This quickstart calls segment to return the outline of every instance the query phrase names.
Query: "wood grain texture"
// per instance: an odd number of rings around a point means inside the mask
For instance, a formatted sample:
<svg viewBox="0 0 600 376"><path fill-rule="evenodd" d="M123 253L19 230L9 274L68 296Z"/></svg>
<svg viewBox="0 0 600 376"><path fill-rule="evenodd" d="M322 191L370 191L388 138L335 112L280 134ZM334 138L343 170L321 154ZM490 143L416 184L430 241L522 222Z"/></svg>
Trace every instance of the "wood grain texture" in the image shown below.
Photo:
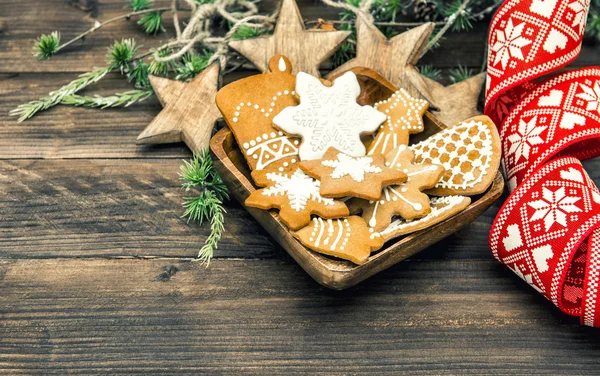
<svg viewBox="0 0 600 376"><path fill-rule="evenodd" d="M192 80L188 83L152 76L148 77L159 100L164 108L152 121L137 138L138 144L159 144L184 142L195 155L208 148L210 138L216 122L222 116L215 105L215 97L221 81L219 63L215 62Z"/></svg>
<svg viewBox="0 0 600 376"><path fill-rule="evenodd" d="M229 42L229 46L247 58L262 72L268 72L269 61L273 56L281 54L285 56L292 62L293 73L304 72L320 78L319 66L332 55L339 46L351 33L350 31L338 31L306 30L299 10L295 0L283 0L273 35Z"/></svg>
<svg viewBox="0 0 600 376"><path fill-rule="evenodd" d="M186 193L181 190L177 174L182 161L173 159L159 160L84 160L24 160L0 161L0 257L20 258L61 257L194 257L210 232L208 226L201 227L182 218L182 202ZM246 257L255 258L282 257L276 244L247 213L242 207L233 201L226 205L226 217L227 229L216 253L216 257Z"/></svg>
<svg viewBox="0 0 600 376"><path fill-rule="evenodd" d="M334 293L320 288L297 265L282 261L215 261L208 270L198 264L171 260L2 260L0 264L0 310L2 317L0 328L0 372L7 375L72 374L257 374L261 375L306 374L344 375L349 374L528 374L596 374L600 340L594 329L579 327L576 319L568 318L504 267L494 261L432 261L402 263L356 288L343 293Z"/></svg>
<svg viewBox="0 0 600 376"><path fill-rule="evenodd" d="M361 16L357 16L356 21L357 36L356 41L356 56L327 75L327 80L333 80L348 70L357 67L366 67L379 73L397 87L405 88L412 95L418 95L418 88L413 81L407 81L406 73L411 71L416 72L415 66L434 29L434 23L427 23L400 34L388 40L379 29Z"/></svg>

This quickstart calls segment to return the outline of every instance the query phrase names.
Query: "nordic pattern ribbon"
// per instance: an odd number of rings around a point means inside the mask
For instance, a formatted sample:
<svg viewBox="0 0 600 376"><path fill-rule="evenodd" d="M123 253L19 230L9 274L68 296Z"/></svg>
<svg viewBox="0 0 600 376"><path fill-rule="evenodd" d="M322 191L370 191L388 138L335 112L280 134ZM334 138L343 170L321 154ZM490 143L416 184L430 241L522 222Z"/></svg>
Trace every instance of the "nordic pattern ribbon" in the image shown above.
<svg viewBox="0 0 600 376"><path fill-rule="evenodd" d="M485 113L498 124L503 147L502 163L511 194L500 210L490 232L489 242L493 255L567 314L581 317L582 324L600 327L600 192L581 165L580 160L600 156L600 68L592 67L563 73L540 83L533 80L567 65L579 54L589 6L588 0L508 0L497 11L490 25L487 84Z"/></svg>

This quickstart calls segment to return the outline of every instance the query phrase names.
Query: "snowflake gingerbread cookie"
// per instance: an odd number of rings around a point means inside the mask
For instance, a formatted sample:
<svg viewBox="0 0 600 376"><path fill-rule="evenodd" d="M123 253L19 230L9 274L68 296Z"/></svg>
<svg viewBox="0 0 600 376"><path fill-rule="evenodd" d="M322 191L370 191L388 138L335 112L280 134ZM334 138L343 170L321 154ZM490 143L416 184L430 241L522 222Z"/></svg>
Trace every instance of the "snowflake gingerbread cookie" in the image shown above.
<svg viewBox="0 0 600 376"><path fill-rule="evenodd" d="M366 149L360 138L360 135L374 133L382 122L386 121L386 116L369 105L363 106L356 103L361 91L356 75L351 71L334 80L331 87L326 86L316 77L301 72L297 74L295 90L300 99L300 105L287 107L273 118L273 124L288 134L302 136L302 142L299 148L299 155L301 160L312 160L322 158L328 148L333 147L351 156L362 156L366 155Z"/></svg>
<svg viewBox="0 0 600 376"><path fill-rule="evenodd" d="M320 193L325 197L332 197L337 198L350 196L371 200L377 200L381 195L383 186L402 183L407 180L407 175L399 170L387 167L383 155L373 155L358 157L351 156L331 147L327 151L321 160L300 161L299 166L303 171L321 182Z"/></svg>
<svg viewBox="0 0 600 376"><path fill-rule="evenodd" d="M349 212L347 207L343 202L329 198L322 197L320 193L320 182L307 175L299 169L297 169L292 173L271 172L257 177L256 184L265 188L254 191L245 201L246 206L259 208L265 210L274 208L279 209L279 215L282 221L292 230L297 230L309 224L312 213L328 219L348 216Z"/></svg>

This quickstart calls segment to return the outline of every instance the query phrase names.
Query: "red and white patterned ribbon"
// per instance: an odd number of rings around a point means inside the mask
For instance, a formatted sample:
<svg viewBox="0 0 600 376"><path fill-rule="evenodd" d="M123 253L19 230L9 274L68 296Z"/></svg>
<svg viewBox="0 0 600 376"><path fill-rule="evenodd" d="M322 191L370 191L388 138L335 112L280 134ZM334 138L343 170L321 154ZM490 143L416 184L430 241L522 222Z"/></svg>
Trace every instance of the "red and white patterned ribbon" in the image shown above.
<svg viewBox="0 0 600 376"><path fill-rule="evenodd" d="M579 54L589 6L588 0L509 0L502 5L493 18L490 29L486 102L485 113L498 124L503 146L502 162L511 194L500 210L491 230L489 244L495 257L569 315L579 316L584 325L600 326L600 295L598 291L600 280L600 193L579 161L600 155L600 68L592 67L564 73L540 83L533 80L567 65Z"/></svg>

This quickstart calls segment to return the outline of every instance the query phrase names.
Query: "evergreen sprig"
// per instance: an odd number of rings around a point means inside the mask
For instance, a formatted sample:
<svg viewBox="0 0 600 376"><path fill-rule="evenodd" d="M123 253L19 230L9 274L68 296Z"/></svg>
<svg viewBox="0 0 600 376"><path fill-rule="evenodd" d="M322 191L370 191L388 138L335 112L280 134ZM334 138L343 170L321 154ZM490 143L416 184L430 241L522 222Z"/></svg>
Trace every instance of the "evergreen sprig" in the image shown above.
<svg viewBox="0 0 600 376"><path fill-rule="evenodd" d="M144 31L148 34L156 35L160 31L164 32L166 31L162 23L162 12L153 12L147 14L143 16L138 20L137 24L141 26Z"/></svg>
<svg viewBox="0 0 600 376"><path fill-rule="evenodd" d="M67 105L80 106L94 108L100 108L102 109L114 107L127 107L135 103L142 102L154 94L153 90L132 90L121 93L116 93L115 95L103 97L98 95L92 96L82 96L74 94L63 97L61 103Z"/></svg>
<svg viewBox="0 0 600 376"><path fill-rule="evenodd" d="M42 34L36 41L33 48L33 54L40 60L44 60L49 58L53 56L58 50L60 43L60 33L57 31L55 31L46 35Z"/></svg>
<svg viewBox="0 0 600 376"><path fill-rule="evenodd" d="M195 155L191 161L185 161L181 167L180 178L183 182L181 187L187 192L193 189L198 191L198 195L185 197L183 205L185 209L183 216L189 220L197 221L201 225L206 221L210 219L211 232L199 252L198 257L202 263L208 266L224 230L224 213L226 212L222 204L224 201L229 199L228 191L225 185L215 169L211 159L209 150L205 149L199 155Z"/></svg>
<svg viewBox="0 0 600 376"><path fill-rule="evenodd" d="M423 75L433 80L437 81L441 80L441 76L442 72L440 69L435 68L431 65L423 65L419 67L419 72Z"/></svg>
<svg viewBox="0 0 600 376"><path fill-rule="evenodd" d="M450 79L453 83L457 83L465 80L473 76L474 75L473 70L461 65L458 66L458 67L450 70L449 73Z"/></svg>
<svg viewBox="0 0 600 376"><path fill-rule="evenodd" d="M195 77L205 69L213 54L213 52L208 50L204 50L200 52L202 53L190 52L183 56L181 63L176 63L175 68L178 73L175 78L177 80L186 81L190 80Z"/></svg>
<svg viewBox="0 0 600 376"><path fill-rule="evenodd" d="M267 34L267 30L263 28L250 26L246 25L242 25L235 31L232 37L233 40L242 40L244 39L253 38Z"/></svg>
<svg viewBox="0 0 600 376"><path fill-rule="evenodd" d="M149 8L153 5L153 1L151 0L129 0L129 4L133 11L139 11L144 10Z"/></svg>

